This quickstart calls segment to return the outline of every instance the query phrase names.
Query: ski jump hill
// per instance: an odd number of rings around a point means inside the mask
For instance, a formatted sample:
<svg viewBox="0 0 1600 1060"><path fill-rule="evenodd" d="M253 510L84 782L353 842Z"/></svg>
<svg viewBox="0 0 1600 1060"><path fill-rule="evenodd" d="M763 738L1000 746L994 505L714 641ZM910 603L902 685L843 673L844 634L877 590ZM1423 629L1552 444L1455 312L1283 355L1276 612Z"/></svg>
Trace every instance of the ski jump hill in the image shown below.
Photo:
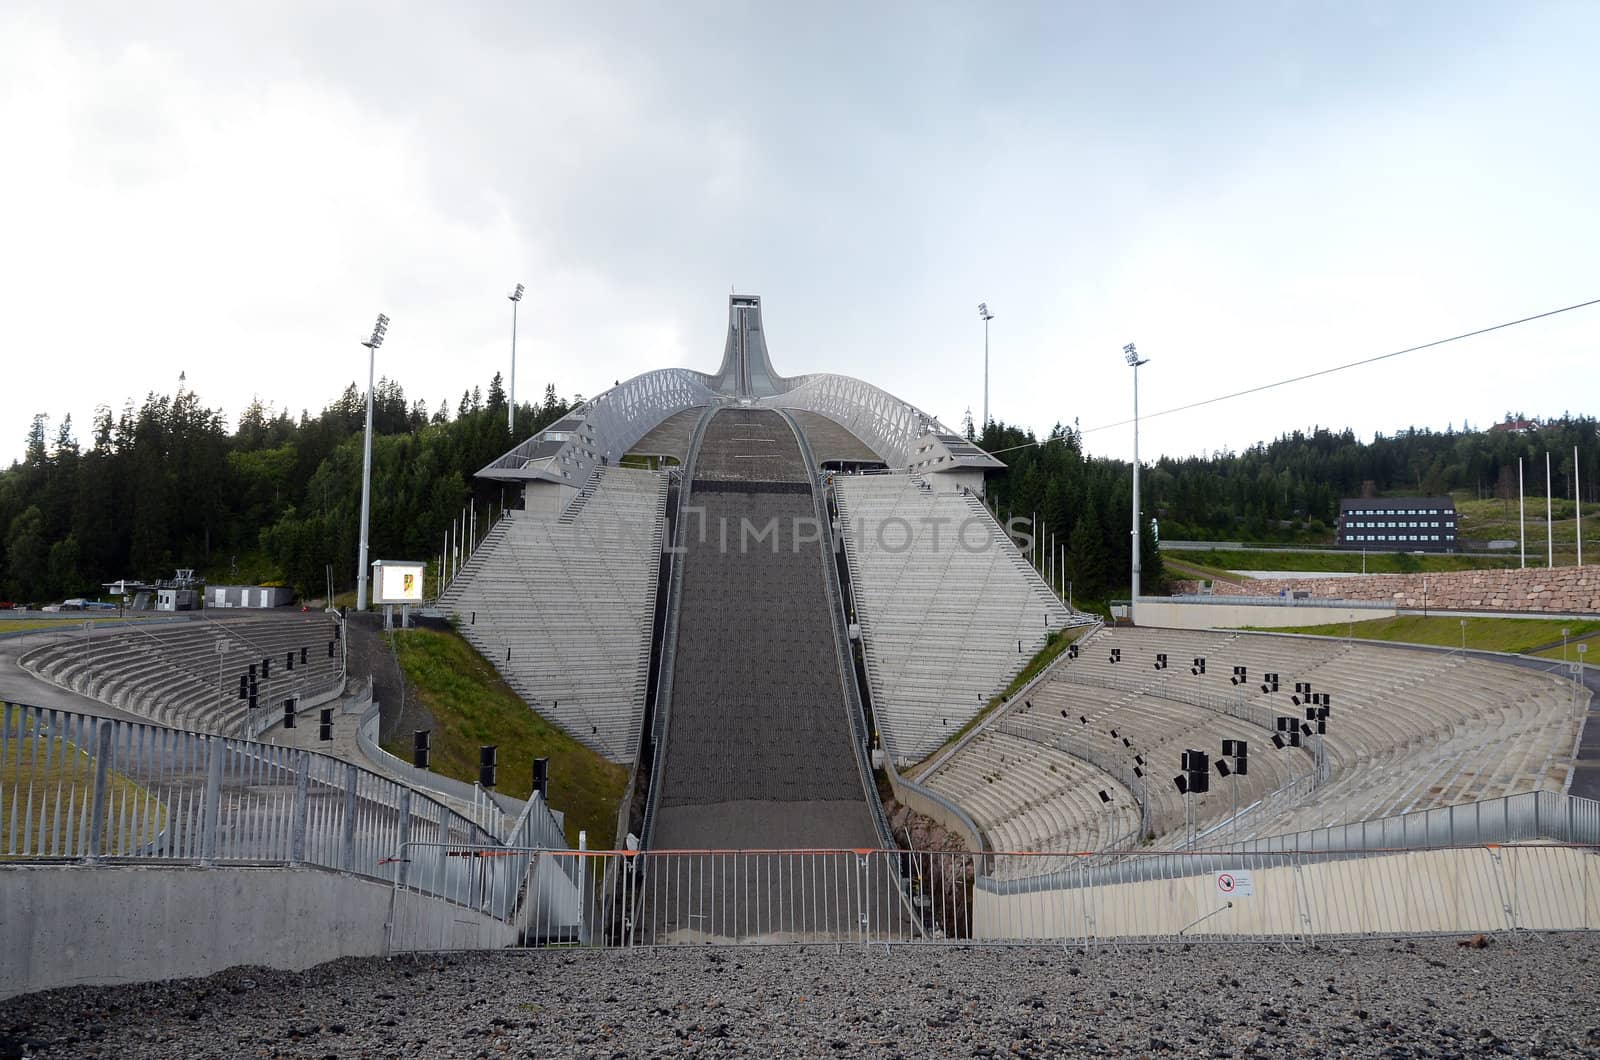
<svg viewBox="0 0 1600 1060"><path fill-rule="evenodd" d="M983 474L1004 465L919 408L865 381L835 374L778 375L768 352L759 296L734 295L721 365L714 374L674 368L645 373L606 391L479 471L479 478L520 493L442 593L441 605L532 706L601 753L633 768L636 796L626 829L650 849L858 848L891 845L871 775L875 751L908 762L937 749L1007 683L1047 638L1075 621L983 505Z"/></svg>

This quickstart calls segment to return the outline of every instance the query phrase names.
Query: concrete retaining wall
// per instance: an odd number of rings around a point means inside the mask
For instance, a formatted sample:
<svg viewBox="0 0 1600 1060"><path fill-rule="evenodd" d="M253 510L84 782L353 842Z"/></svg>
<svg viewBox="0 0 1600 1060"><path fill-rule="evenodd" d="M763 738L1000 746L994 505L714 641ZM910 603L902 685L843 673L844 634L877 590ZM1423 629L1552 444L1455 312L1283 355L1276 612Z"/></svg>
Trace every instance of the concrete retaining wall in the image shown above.
<svg viewBox="0 0 1600 1060"><path fill-rule="evenodd" d="M38 865L7 865L0 870L0 997L78 984L110 984L207 975L245 963L296 971L340 957L383 954L393 888L388 884L313 868ZM437 937L459 935L463 946L507 945L512 932L501 922L437 900L409 897L407 917L432 919Z"/></svg>
<svg viewBox="0 0 1600 1060"><path fill-rule="evenodd" d="M1215 628L1307 626L1366 621L1394 616L1397 610L1393 607L1281 606L1273 604L1253 605L1247 602L1209 602L1203 599L1186 601L1141 597L1136 608L1137 624L1142 627L1206 630Z"/></svg>
<svg viewBox="0 0 1600 1060"><path fill-rule="evenodd" d="M1488 932L1514 929L1589 930L1600 928L1600 858L1584 848L1502 846L1441 850L1351 859L1310 859L1297 866L1287 863L1246 871L1254 894L1221 894L1216 873L1208 873L1174 879L1007 895L974 890L974 936L989 939L1060 939L1187 935L1244 936Z"/></svg>
<svg viewBox="0 0 1600 1060"><path fill-rule="evenodd" d="M886 762L886 772L894 798L905 807L934 821L949 833L963 837L970 851L978 852L983 849L982 837L974 822L953 811L951 805L935 797L926 789L907 780Z"/></svg>
<svg viewBox="0 0 1600 1060"><path fill-rule="evenodd" d="M1471 571L1423 574L1380 574L1340 578L1249 581L1237 591L1244 595L1277 596L1282 592L1305 591L1316 597L1391 603L1399 608L1414 609L1523 611L1561 613L1600 612L1600 565L1577 567Z"/></svg>

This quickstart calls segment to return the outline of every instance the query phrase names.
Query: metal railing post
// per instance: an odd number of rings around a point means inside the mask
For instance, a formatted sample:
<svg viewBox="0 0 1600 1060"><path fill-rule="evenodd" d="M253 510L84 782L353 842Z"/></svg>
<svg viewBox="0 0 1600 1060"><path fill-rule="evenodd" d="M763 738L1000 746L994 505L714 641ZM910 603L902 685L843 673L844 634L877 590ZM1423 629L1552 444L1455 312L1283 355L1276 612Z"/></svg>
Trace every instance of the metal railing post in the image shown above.
<svg viewBox="0 0 1600 1060"><path fill-rule="evenodd" d="M407 843L402 842L397 853L399 867L390 894L384 934L384 944L380 956L386 959L394 953L396 928L396 913L398 905L398 898L402 888L401 877L409 860L410 853Z"/></svg>
<svg viewBox="0 0 1600 1060"><path fill-rule="evenodd" d="M213 737L208 742L207 780L203 804L201 864L209 864L215 856L220 826L220 794L223 760L226 753L223 738Z"/></svg>
<svg viewBox="0 0 1600 1060"><path fill-rule="evenodd" d="M98 724L95 770L90 815L87 857L91 860L101 857L103 853L104 827L109 790L109 768L113 744L114 722L104 719Z"/></svg>
<svg viewBox="0 0 1600 1060"><path fill-rule="evenodd" d="M305 857L306 833L308 813L309 767L310 757L308 752L301 751L295 774L295 787L291 811L290 840L290 862L294 864L304 863Z"/></svg>
<svg viewBox="0 0 1600 1060"><path fill-rule="evenodd" d="M340 863L341 868L346 871L354 871L357 789L359 770L355 763L347 763Z"/></svg>
<svg viewBox="0 0 1600 1060"><path fill-rule="evenodd" d="M411 808L412 792L410 788L402 787L398 807L399 822L398 831L398 843L401 853L400 859L396 862L395 881L396 889L405 886L409 861L406 855L406 850L411 838L412 825Z"/></svg>

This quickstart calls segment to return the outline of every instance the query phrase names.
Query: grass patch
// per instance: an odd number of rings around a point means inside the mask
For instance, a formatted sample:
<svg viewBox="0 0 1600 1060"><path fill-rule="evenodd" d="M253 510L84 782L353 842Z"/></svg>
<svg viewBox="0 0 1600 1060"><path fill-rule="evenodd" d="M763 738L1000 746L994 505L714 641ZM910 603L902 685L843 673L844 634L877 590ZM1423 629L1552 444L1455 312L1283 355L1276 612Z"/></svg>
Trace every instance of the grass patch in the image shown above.
<svg viewBox="0 0 1600 1060"><path fill-rule="evenodd" d="M615 840L616 816L627 778L627 769L600 756L528 707L503 680L493 666L458 634L425 629L395 632L394 645L406 679L436 721L431 740L431 767L440 774L470 783L477 779L479 746L498 745L497 791L522 799L532 792L532 759L546 756L550 761L550 806L564 813L567 841L576 848L578 831L587 831L591 849L608 849ZM385 749L409 761L409 740L386 742Z"/></svg>
<svg viewBox="0 0 1600 1060"><path fill-rule="evenodd" d="M982 709L959 728L934 751L902 773L914 779L934 757L975 728L997 708L1011 698L1066 650L1069 645L1082 636L1087 628L1080 626L1050 633L1046 645L1037 652L1001 693L991 698Z"/></svg>
<svg viewBox="0 0 1600 1060"><path fill-rule="evenodd" d="M1448 616L1398 616L1361 622L1292 627L1271 627L1272 632L1287 632L1458 648L1462 643L1462 621L1466 623L1466 646L1470 649L1520 653L1543 648L1555 641L1555 658L1560 658L1561 629L1567 628L1574 638L1600 632L1600 620L1590 621L1502 618L1460 618ZM1254 631L1269 627L1243 627Z"/></svg>
<svg viewBox="0 0 1600 1060"><path fill-rule="evenodd" d="M1579 662L1580 657L1576 649L1576 644L1583 643L1587 646L1587 651L1581 660L1592 665L1600 665L1600 631L1586 635L1579 635L1574 624L1570 623L1565 627L1573 632L1564 650L1562 644L1557 644L1529 653L1537 657L1569 662Z"/></svg>
<svg viewBox="0 0 1600 1060"><path fill-rule="evenodd" d="M91 755L61 737L32 738L32 725L23 727L20 740L13 724L0 765L0 860L12 858L86 855L87 847L80 847L75 826L83 820L92 804L95 763ZM107 819L102 835L102 852L107 856L129 852L156 839L168 820L165 806L141 786L115 770L108 770Z"/></svg>
<svg viewBox="0 0 1600 1060"><path fill-rule="evenodd" d="M1558 556L1572 556L1576 549L1578 521L1576 504L1571 500L1558 498L1553 502L1552 520L1546 524L1544 497L1530 494L1527 499L1526 520L1529 552L1543 556L1548 541L1553 538ZM1518 505L1515 499L1508 500L1494 499L1479 500L1458 492L1455 497L1459 518L1458 523L1461 536L1477 539L1517 540L1519 535ZM1583 506L1583 536L1586 553L1600 546L1600 507L1586 502Z"/></svg>
<svg viewBox="0 0 1600 1060"><path fill-rule="evenodd" d="M1196 579L1211 582L1221 579L1227 581L1242 582L1252 580L1222 567L1211 566L1174 557L1180 555L1187 557L1192 553L1169 553L1162 553L1163 568L1169 578L1182 579Z"/></svg>
<svg viewBox="0 0 1600 1060"><path fill-rule="evenodd" d="M1236 577L1226 572L1232 570L1249 570L1332 573L1362 573L1363 559L1361 552L1331 551L1213 550L1176 551L1163 554L1163 562L1170 566L1175 555L1182 564L1218 570L1220 577ZM1438 553L1414 554L1408 553L1368 552L1365 561L1366 573L1428 573L1516 567L1518 556L1474 556Z"/></svg>

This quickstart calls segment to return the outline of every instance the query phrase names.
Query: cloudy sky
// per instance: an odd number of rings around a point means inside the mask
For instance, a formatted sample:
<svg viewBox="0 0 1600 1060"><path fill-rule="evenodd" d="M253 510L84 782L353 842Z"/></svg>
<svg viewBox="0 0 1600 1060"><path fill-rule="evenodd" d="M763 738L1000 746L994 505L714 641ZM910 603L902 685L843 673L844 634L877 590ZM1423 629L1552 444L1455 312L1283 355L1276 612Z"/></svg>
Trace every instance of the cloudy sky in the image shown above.
<svg viewBox="0 0 1600 1060"><path fill-rule="evenodd" d="M784 373L829 370L865 377L954 424L983 405L981 299L993 308L990 414L1042 430L1058 421L1093 428L1127 418L1133 395L1120 347L1138 342L1145 413L1600 296L1600 5L1547 3L572 4L39 4L12 2L0 11L0 462L19 456L32 414L72 415L82 438L93 410L187 383L234 421L253 395L280 408L317 410L366 369L361 339L379 310L394 318L379 367L434 406L508 367L511 286L526 283L519 338L520 395L545 384L585 396L651 367L716 368L730 287L763 296L774 363ZM1600 412L1600 306L1347 373L1145 423L1144 455L1235 448L1312 424L1388 432L1409 424L1487 426L1505 413ZM1090 432L1090 451L1127 456L1130 428Z"/></svg>

